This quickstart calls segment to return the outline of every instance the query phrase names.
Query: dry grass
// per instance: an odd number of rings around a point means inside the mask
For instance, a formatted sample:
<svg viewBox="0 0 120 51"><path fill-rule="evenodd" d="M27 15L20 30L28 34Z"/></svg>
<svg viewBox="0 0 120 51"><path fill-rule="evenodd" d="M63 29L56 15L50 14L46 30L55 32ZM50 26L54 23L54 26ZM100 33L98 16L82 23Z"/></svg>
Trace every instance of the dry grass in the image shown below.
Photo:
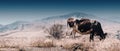
<svg viewBox="0 0 120 51"><path fill-rule="evenodd" d="M5 39L1 38L0 41L0 47L3 48L18 48L23 47L28 45L28 46L35 47L56 47L54 46L59 47L61 47L65 49L75 50L76 48L76 50L87 51L120 51L120 46L119 48L120 44L120 41L116 39L112 38L108 38L103 41L99 41L98 42L97 37L94 42L89 42L89 36L85 35L87 36L82 36L79 38L73 39L69 38L69 39L64 38L60 40L54 39L49 39L35 38L30 39L24 38L26 39L22 38L23 39L17 38L3 38ZM29 44L27 42L25 41L29 41Z"/></svg>
<svg viewBox="0 0 120 51"><path fill-rule="evenodd" d="M39 40L35 40L35 41L31 43L31 46L36 47L54 47L53 40L49 39L42 40L38 39Z"/></svg>
<svg viewBox="0 0 120 51"><path fill-rule="evenodd" d="M66 39L58 40L54 40L53 42L55 46L61 46L62 48L69 49L73 50L74 49L77 47L78 47L77 50L86 51L119 51L120 49L119 45L120 47L120 41L118 39L112 38L107 38L104 40L100 41L96 38L94 42L89 42L89 38L87 38L88 36L85 37L84 35L83 37L75 39Z"/></svg>
<svg viewBox="0 0 120 51"><path fill-rule="evenodd" d="M16 38L7 37L3 38L0 38L0 48L5 48L3 47L7 48L5 47L10 48L16 48L24 46L27 46L27 42L25 41L28 39L24 38Z"/></svg>
<svg viewBox="0 0 120 51"><path fill-rule="evenodd" d="M57 40L59 39L50 39L44 38L46 39L42 38L22 38L24 37L20 38L9 38L11 37L0 38L0 48L17 48L24 49L21 47L35 47L44 48L59 47L60 49L60 47L64 49L68 49L72 51L74 50L83 51L120 51L120 40L114 38L108 37L104 40L100 41L99 40L96 36L95 39L95 41L93 42L89 42L89 35L83 35L78 38L74 39L70 38L65 38Z"/></svg>

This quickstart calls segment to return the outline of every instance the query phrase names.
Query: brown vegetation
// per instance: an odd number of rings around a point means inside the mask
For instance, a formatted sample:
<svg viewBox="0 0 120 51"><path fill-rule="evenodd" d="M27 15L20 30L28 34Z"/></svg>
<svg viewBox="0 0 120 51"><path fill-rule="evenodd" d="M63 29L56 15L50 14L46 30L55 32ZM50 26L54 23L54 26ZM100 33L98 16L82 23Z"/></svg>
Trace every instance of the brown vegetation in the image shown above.
<svg viewBox="0 0 120 51"><path fill-rule="evenodd" d="M58 39L62 38L63 34L62 35L63 31L63 25L59 24L55 24L53 25L45 31L49 32L47 33L50 34L53 38Z"/></svg>

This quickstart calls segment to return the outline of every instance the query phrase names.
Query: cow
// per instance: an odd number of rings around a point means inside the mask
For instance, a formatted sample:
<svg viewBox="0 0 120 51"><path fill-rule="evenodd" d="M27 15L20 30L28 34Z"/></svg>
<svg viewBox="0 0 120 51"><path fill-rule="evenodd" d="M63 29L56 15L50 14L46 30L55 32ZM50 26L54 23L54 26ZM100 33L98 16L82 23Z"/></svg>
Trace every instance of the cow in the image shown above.
<svg viewBox="0 0 120 51"><path fill-rule="evenodd" d="M83 35L88 34L90 34L90 40L88 41L94 41L94 37L95 35L100 36L100 40L105 39L107 34L108 33L104 33L101 26L101 23L95 20L91 20L86 18L82 18L79 20L80 19L68 18L67 22L67 26L73 29L71 33L73 36L74 38L76 33L76 32Z"/></svg>

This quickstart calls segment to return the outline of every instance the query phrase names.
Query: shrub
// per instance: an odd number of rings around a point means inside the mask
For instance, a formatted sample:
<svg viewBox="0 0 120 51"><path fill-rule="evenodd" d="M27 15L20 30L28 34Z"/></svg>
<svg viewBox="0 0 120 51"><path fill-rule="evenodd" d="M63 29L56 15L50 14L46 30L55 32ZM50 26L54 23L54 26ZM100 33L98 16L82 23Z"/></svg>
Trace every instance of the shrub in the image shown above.
<svg viewBox="0 0 120 51"><path fill-rule="evenodd" d="M63 34L62 35L63 31L63 25L59 24L55 24L53 25L48 29L47 30L47 31L53 38L58 39L62 38Z"/></svg>

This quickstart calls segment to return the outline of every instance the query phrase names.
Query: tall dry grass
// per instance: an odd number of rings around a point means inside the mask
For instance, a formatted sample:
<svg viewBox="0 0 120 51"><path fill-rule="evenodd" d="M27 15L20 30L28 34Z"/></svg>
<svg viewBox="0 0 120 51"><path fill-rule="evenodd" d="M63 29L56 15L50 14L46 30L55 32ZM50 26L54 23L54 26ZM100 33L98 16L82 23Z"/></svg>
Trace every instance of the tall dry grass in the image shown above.
<svg viewBox="0 0 120 51"><path fill-rule="evenodd" d="M10 48L17 48L28 47L32 47L47 48L56 47L64 49L67 49L73 51L75 50L80 51L120 51L120 40L113 38L108 37L110 38L107 37L105 40L99 41L97 37L95 37L95 41L93 42L89 42L89 35L85 35L83 36L82 36L78 38L74 39L70 38L64 38L57 40L59 39L51 39L45 38L47 39L39 38L1 38L0 41L0 48L7 48L5 47Z"/></svg>

